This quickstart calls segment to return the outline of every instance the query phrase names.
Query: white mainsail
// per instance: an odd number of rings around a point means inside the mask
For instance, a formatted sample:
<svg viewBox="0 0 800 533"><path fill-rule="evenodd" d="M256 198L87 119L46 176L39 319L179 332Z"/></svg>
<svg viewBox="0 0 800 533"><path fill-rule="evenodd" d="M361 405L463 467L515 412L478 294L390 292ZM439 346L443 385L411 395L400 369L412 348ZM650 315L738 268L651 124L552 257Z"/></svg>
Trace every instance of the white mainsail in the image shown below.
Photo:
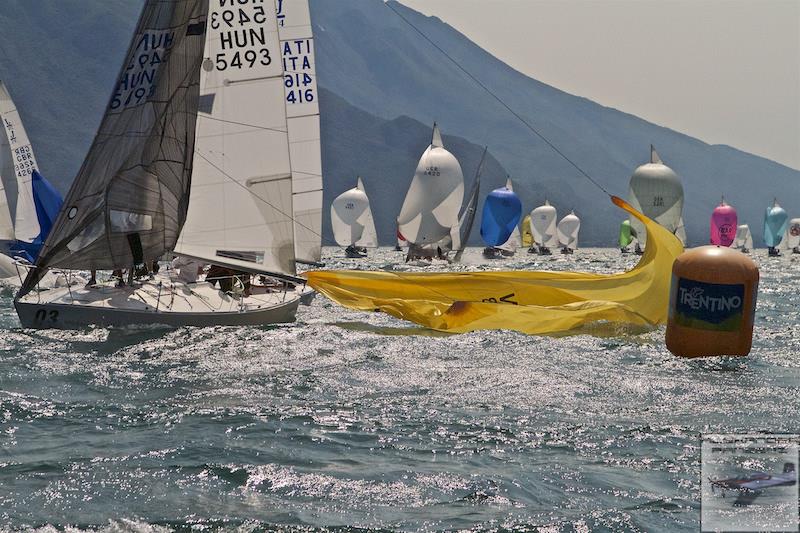
<svg viewBox="0 0 800 533"><path fill-rule="evenodd" d="M560 220L557 226L557 234L560 246L573 250L577 249L578 243L578 236L581 223L580 219L575 214L573 210L569 215L567 215Z"/></svg>
<svg viewBox="0 0 800 533"><path fill-rule="evenodd" d="M335 240L341 246L377 247L377 235L368 199L361 179L359 176L357 186L342 193L333 202L331 208L331 222Z"/></svg>
<svg viewBox="0 0 800 533"><path fill-rule="evenodd" d="M295 260L306 263L318 263L321 257L322 214L323 190L319 108L315 64L314 42L308 0L276 0L276 10L281 52L277 57L281 58L283 67L292 182L292 213L294 232Z"/></svg>
<svg viewBox="0 0 800 533"><path fill-rule="evenodd" d="M277 14L274 10L251 6L245 19L225 23L223 15L231 10L220 6L220 2L212 2L202 71L200 75L201 92L196 134L194 163L188 213L175 252L211 263L275 273L295 274L295 255L292 200L293 176L290 158L290 135L288 131L283 67L281 61Z"/></svg>
<svg viewBox="0 0 800 533"><path fill-rule="evenodd" d="M639 166L634 172L630 179L629 188L629 203L636 209L674 233L682 226L682 214L684 199L683 187L679 178L674 171L664 164L651 144L651 155L649 163ZM642 246L646 245L646 232L643 225L636 218L630 218L631 225L636 231Z"/></svg>
<svg viewBox="0 0 800 533"><path fill-rule="evenodd" d="M531 213L531 221L534 244L547 248L553 248L558 246L557 231L556 223L557 217L556 209L546 199L545 204L534 209Z"/></svg>
<svg viewBox="0 0 800 533"><path fill-rule="evenodd" d="M0 202L0 239L15 239L31 243L40 233L40 229L33 198L32 181L32 172L38 168L31 145L15 105L4 83L0 80L0 119L3 124L4 134L0 134L0 176L6 184L15 184L17 193L15 215L13 227L13 234L9 233L7 216L10 220L10 211L5 193L2 194L2 202ZM12 190L11 186L6 190Z"/></svg>
<svg viewBox="0 0 800 533"><path fill-rule="evenodd" d="M464 183L462 169L456 158L444 148L438 126L434 123L431 143L420 159L415 173L398 217L399 232L410 242L419 246L434 245L447 238L461 238L451 232L455 227L457 235L459 212L464 199Z"/></svg>
<svg viewBox="0 0 800 533"><path fill-rule="evenodd" d="M522 240L521 233L518 226L516 226L506 242L496 248L498 248L508 252L515 252L517 248L522 247ZM513 184L511 178L507 178L506 187L509 191L513 191Z"/></svg>

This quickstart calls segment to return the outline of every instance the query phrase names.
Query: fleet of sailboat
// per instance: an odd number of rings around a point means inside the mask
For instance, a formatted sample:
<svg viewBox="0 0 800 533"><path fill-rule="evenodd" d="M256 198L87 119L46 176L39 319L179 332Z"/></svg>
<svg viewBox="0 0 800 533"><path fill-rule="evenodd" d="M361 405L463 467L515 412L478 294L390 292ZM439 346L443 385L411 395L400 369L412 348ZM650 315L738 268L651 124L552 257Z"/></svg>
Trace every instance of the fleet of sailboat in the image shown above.
<svg viewBox="0 0 800 533"><path fill-rule="evenodd" d="M138 324L225 325L279 323L293 320L299 303L314 294L297 272L297 265L320 265L323 191L319 110L313 37L308 0L276 1L274 11L250 2L234 7L245 16L230 17L228 2L146 0L113 92L92 145L65 199L42 177L20 117L5 85L0 82L0 237L7 255L0 255L0 276L23 267L24 280L14 302L23 326L65 328ZM464 176L457 157L445 148L439 126L434 122L430 143L420 158L396 221L397 250L408 247L406 260L439 258L458 262L466 246L477 211L485 149L466 199ZM663 162L651 144L650 161L636 168L629 181L629 203L613 200L632 215L620 225L619 250L644 252L648 234L659 235L661 251L649 255L663 267L679 247L670 233L686 244L681 178ZM489 192L484 203L480 232L487 257L511 256L521 246L545 256L558 246L564 255L577 250L581 220L573 211L558 221L556 208L547 200L522 218L522 204L509 177L505 186ZM358 176L356 186L338 195L329 206L334 239L351 259L366 257L366 248L378 247L378 235L363 181ZM751 251L753 244L748 225L738 225L737 211L723 200L711 213L710 243ZM776 202L764 214L764 239L772 256L782 248L800 254L800 219L791 219ZM82 287L46 282L56 271L90 271L90 282ZM98 282L95 271L113 271L112 279ZM160 272L158 262L174 257L172 268ZM655 229L639 212L666 230Z"/></svg>

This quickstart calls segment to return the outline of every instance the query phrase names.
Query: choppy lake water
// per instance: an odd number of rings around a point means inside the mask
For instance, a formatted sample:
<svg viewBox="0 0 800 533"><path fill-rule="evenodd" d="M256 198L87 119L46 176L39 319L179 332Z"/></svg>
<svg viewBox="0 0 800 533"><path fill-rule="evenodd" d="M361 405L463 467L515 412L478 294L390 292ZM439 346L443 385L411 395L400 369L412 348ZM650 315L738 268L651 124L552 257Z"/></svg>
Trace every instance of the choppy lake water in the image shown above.
<svg viewBox="0 0 800 533"><path fill-rule="evenodd" d="M498 529L560 531L697 531L700 518L700 434L708 432L774 431L795 433L800 427L800 257L768 258L758 249L761 277L753 352L746 359L682 360L671 355L663 345L664 328L644 333L539 337L496 331L450 336L424 331L384 315L350 311L318 296L310 307L301 307L297 323L278 327L55 331L20 330L9 293L0 298L0 527L11 529L66 527L125 531L226 529L246 531L266 529L339 530L366 528L405 530ZM463 269L573 269L612 272L631 267L637 258L620 256L616 250L581 249L572 257L541 258L522 253L513 259L484 262L478 249L468 251ZM400 253L381 248L367 263L343 259L341 250L328 248L324 256L330 267L406 269Z"/></svg>

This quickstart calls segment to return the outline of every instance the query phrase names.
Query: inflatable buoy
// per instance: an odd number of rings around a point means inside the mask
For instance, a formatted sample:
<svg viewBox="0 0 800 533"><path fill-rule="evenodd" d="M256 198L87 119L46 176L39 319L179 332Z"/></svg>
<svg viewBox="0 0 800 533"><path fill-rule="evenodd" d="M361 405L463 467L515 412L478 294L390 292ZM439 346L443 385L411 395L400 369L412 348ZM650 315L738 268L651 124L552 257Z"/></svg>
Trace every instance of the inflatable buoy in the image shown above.
<svg viewBox="0 0 800 533"><path fill-rule="evenodd" d="M758 267L748 256L726 247L714 246L703 246L688 251L679 256L673 264L668 321L666 335L667 348L675 355L683 357L694 357L728 355L744 356L750 352L759 275Z"/></svg>

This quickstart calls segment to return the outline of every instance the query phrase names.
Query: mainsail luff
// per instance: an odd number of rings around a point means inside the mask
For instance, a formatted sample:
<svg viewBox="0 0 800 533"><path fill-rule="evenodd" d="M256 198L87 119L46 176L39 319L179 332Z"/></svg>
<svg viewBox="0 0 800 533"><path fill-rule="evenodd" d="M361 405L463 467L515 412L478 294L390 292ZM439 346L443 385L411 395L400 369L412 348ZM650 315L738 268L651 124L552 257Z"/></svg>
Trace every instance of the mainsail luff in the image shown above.
<svg viewBox="0 0 800 533"><path fill-rule="evenodd" d="M199 80L208 5L208 0L148 0L145 4L104 116L89 152L64 201L64 205L33 269L21 289L20 296L31 290L47 268L54 266L78 269L106 269L129 268L135 261L152 260L173 249L186 216L191 173L199 90Z"/></svg>
<svg viewBox="0 0 800 533"><path fill-rule="evenodd" d="M276 5L277 19L283 66L292 181L292 211L295 259L302 263L316 263L320 261L321 251L323 184L321 158L321 141L318 96L315 68L315 55L313 34L308 0L278 0Z"/></svg>
<svg viewBox="0 0 800 533"><path fill-rule="evenodd" d="M4 133L0 135L0 176L10 185L15 185L7 190L17 191L15 215L11 235L7 232L8 226L5 218L7 210L10 223L10 211L7 197L3 194L4 206L0 206L0 226L3 238L14 239L29 243L33 241L41 234L33 198L32 183L32 172L38 168L32 147L18 111L4 83L0 80L0 120L2 120Z"/></svg>

